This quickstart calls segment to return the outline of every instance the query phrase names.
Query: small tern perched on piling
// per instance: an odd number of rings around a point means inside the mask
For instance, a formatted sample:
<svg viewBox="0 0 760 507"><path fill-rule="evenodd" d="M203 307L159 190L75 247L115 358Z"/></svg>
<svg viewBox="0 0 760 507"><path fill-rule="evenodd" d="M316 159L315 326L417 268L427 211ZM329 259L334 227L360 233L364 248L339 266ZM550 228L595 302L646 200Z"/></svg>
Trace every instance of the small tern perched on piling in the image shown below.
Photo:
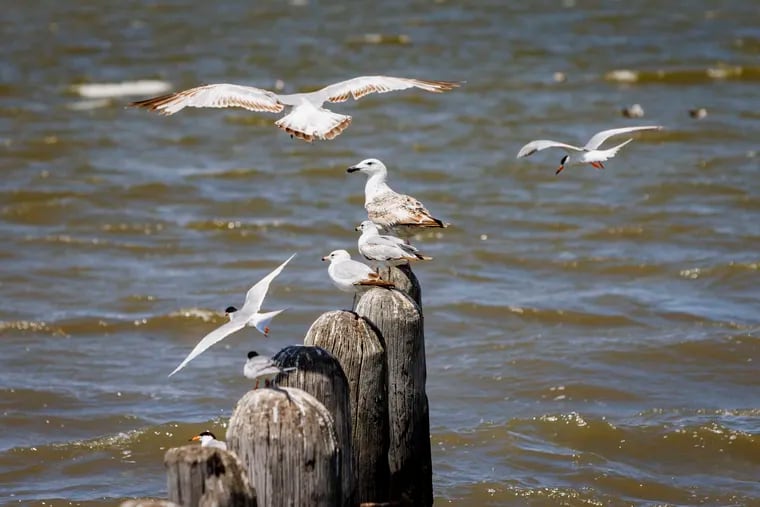
<svg viewBox="0 0 760 507"><path fill-rule="evenodd" d="M225 442L216 439L215 435L209 431L204 431L191 438L189 441L201 441L201 447L207 447L216 448L224 450L227 450L227 446Z"/></svg>
<svg viewBox="0 0 760 507"><path fill-rule="evenodd" d="M435 93L448 91L461 85L455 82L422 80L385 76L362 76L333 84L310 93L280 94L260 88L231 84L212 84L201 86L170 94L130 103L131 106L144 108L166 115L171 115L187 107L212 108L240 107L253 111L277 113L282 112L286 106L292 107L291 112L274 123L275 125L294 137L310 142L316 139L330 140L337 136L350 125L352 118L346 115L338 114L322 107L325 102L343 102L352 97L357 100L371 93L383 93L414 88Z"/></svg>
<svg viewBox="0 0 760 507"><path fill-rule="evenodd" d="M432 260L432 258L421 254L418 249L410 244L405 243L402 239L395 236L380 234L380 227L368 219L355 228L357 231L361 231L362 233L358 240L358 249L361 255L372 262L374 268L377 263L387 266L396 266L413 261L424 260Z"/></svg>
<svg viewBox="0 0 760 507"><path fill-rule="evenodd" d="M554 174L558 174L568 165L577 165L587 163L598 169L604 169L603 162L615 156L620 149L634 139L629 139L618 145L605 150L598 149L604 141L613 136L639 131L656 130L661 130L663 126L639 126L635 127L628 127L605 130L597 133L582 147L567 144L550 140L534 140L522 147L518 153L517 158L526 157L545 149L555 147L571 150L578 153L569 153L562 157L560 165Z"/></svg>
<svg viewBox="0 0 760 507"><path fill-rule="evenodd" d="M250 351L247 356L247 360L244 366L243 371L244 376L256 381L254 389L258 389L260 380L263 379L265 387L270 387L277 376L281 374L287 374L298 369L295 367L282 368L269 357L260 355L255 351Z"/></svg>
<svg viewBox="0 0 760 507"><path fill-rule="evenodd" d="M231 334L247 326L254 327L267 337L269 330L269 326L273 318L285 310L280 310L263 313L259 313L260 308L274 278L277 277L295 255L293 255L257 283L247 292L245 302L241 310L231 306L226 309L229 321L206 335L174 371L168 375L170 377L179 371L190 361L215 344Z"/></svg>
<svg viewBox="0 0 760 507"><path fill-rule="evenodd" d="M336 250L321 259L324 261L330 261L330 265L328 269L328 273L334 285L341 291L355 293L368 289L374 286L389 288L393 288L394 284L384 280L374 271L368 266L360 262L352 260L349 253L345 250Z"/></svg>
<svg viewBox="0 0 760 507"><path fill-rule="evenodd" d="M347 173L361 172L368 176L365 188L365 206L370 220L386 230L394 230L400 233L419 228L441 228L449 226L438 219L433 217L420 201L410 196L395 192L386 184L387 174L387 167L379 159L367 159L347 169Z"/></svg>

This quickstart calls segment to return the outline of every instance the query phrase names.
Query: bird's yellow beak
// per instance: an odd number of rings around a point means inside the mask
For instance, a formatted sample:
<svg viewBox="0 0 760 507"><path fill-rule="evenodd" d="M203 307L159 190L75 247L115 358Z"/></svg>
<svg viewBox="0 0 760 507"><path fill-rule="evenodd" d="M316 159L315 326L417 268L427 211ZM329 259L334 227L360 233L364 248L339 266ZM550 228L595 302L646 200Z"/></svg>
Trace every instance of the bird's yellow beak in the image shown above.
<svg viewBox="0 0 760 507"><path fill-rule="evenodd" d="M195 435L197 436L193 436L189 441L197 441L201 440L201 439L200 435Z"/></svg>
<svg viewBox="0 0 760 507"><path fill-rule="evenodd" d="M558 169L556 170L555 175L557 175L561 172L563 171L564 167L564 165L560 165Z"/></svg>

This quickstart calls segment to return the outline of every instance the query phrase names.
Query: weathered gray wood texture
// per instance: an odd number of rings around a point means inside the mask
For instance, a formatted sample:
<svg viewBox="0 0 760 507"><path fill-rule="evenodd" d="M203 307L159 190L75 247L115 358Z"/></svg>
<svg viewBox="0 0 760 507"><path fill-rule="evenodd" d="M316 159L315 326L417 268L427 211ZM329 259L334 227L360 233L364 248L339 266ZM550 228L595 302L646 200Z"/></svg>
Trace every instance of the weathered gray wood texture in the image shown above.
<svg viewBox="0 0 760 507"><path fill-rule="evenodd" d="M281 387L276 389L268 388L249 391L238 402L229 423L227 434L227 446L238 455L256 492L259 505L264 507L287 506L330 506L345 505L347 501L341 488L341 456L333 419L327 408L311 395L299 389L287 387Z"/></svg>
<svg viewBox="0 0 760 507"><path fill-rule="evenodd" d="M333 418L338 441L338 448L341 454L341 479L343 495L347 502L345 506L355 506L356 479L352 437L351 414L349 402L349 388L348 381L339 360L328 351L320 347L295 345L286 347L272 357L282 367L297 367L297 370L285 375L280 375L276 380L280 386L299 388L309 393L325 406Z"/></svg>
<svg viewBox="0 0 760 507"><path fill-rule="evenodd" d="M422 298L421 287L417 278L413 272L409 264L404 264L394 267L380 267L379 272L382 279L394 283L396 289L408 294L421 308L422 304Z"/></svg>
<svg viewBox="0 0 760 507"><path fill-rule="evenodd" d="M167 473L167 486L169 500L184 507L253 507L257 505L256 496L237 457L228 451L196 445L189 445L170 449L165 453L164 462Z"/></svg>
<svg viewBox="0 0 760 507"><path fill-rule="evenodd" d="M350 311L332 311L322 315L312 324L304 340L304 344L320 347L328 351L339 361L348 380L352 442L356 480L356 499L357 503L370 502L379 502L387 500L390 489L389 481L388 452L389 439L385 349L381 337L367 320Z"/></svg>
<svg viewBox="0 0 760 507"><path fill-rule="evenodd" d="M356 313L373 323L382 336L385 343L388 373L389 436L390 500L408 505L423 506L432 505L433 499L428 399L425 392L426 370L423 315L420 308L412 297L398 290L372 289L361 296L356 306Z"/></svg>

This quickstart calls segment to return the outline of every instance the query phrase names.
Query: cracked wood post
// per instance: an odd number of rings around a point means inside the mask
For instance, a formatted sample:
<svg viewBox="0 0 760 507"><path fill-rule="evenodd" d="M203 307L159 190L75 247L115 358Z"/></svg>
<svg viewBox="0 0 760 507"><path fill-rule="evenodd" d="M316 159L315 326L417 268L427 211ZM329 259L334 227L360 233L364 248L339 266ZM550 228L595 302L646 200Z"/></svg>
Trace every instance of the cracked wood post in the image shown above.
<svg viewBox="0 0 760 507"><path fill-rule="evenodd" d="M417 278L408 263L397 266L381 267L378 272L382 279L394 283L395 288L409 295L417 304L421 308L422 304L421 299L421 287Z"/></svg>
<svg viewBox="0 0 760 507"><path fill-rule="evenodd" d="M350 406L351 434L356 480L356 502L360 504L367 502L382 502L387 500L390 488L388 461L388 415L385 348L381 337L370 322L352 312L341 310L324 313L312 324L304 340L304 344L320 347L328 351L340 362L348 382Z"/></svg>
<svg viewBox="0 0 760 507"><path fill-rule="evenodd" d="M355 505L356 478L353 447L351 435L352 429L348 381L339 360L322 347L294 345L286 347L272 357L282 368L294 367L298 369L286 375L281 375L275 380L280 386L299 388L309 393L325 406L333 418L341 456L341 486L346 507Z"/></svg>
<svg viewBox="0 0 760 507"><path fill-rule="evenodd" d="M164 462L167 473L168 500L184 507L255 507L257 503L256 495L247 478L240 462L234 454L223 450L195 445L189 445L170 449L165 453Z"/></svg>
<svg viewBox="0 0 760 507"><path fill-rule="evenodd" d="M432 475L428 402L425 390L426 376L426 364L422 310L412 298L403 291L373 288L362 295L356 306L356 312L374 324L385 341L388 375L389 437L390 442L388 459L391 477L390 501L398 501L405 505L426 506L433 504Z"/></svg>
<svg viewBox="0 0 760 507"><path fill-rule="evenodd" d="M227 433L227 447L237 454L247 472L248 478L256 491L258 504L263 507L288 506L317 506L332 507L346 503L341 486L341 457L333 420L328 410L316 398L302 390L288 387L262 388L248 392L240 399L229 422Z"/></svg>

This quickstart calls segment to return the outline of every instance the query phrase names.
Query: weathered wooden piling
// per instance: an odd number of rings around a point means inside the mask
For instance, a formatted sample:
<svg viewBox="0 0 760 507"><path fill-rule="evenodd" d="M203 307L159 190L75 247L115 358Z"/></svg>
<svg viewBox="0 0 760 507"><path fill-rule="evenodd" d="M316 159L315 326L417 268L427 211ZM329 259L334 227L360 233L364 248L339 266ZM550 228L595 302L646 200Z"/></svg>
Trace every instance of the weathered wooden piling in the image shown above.
<svg viewBox="0 0 760 507"><path fill-rule="evenodd" d="M386 350L389 423L389 448L388 459L390 471L390 499L407 505L424 506L433 504L431 457L428 402L425 390L426 372L423 315L420 307L411 296L399 290L378 289L370 290L363 294L356 306L356 313L372 322L383 338Z"/></svg>
<svg viewBox="0 0 760 507"><path fill-rule="evenodd" d="M356 503L387 501L390 490L388 460L388 448L389 444L385 349L381 338L370 322L353 312L345 311L332 311L322 315L312 324L303 342L329 351L340 363L348 381L352 443L356 481Z"/></svg>
<svg viewBox="0 0 760 507"><path fill-rule="evenodd" d="M326 506L346 505L348 501L341 482L341 454L332 416L322 403L303 390L287 387L258 389L250 391L239 400L230 420L227 433L228 448L238 455L256 492L259 505L266 507L285 506Z"/></svg>
<svg viewBox="0 0 760 507"><path fill-rule="evenodd" d="M256 495L236 455L224 450L196 445L188 445L182 447L169 449L165 455L164 462L167 473L167 484L169 500L185 507L255 507L257 503Z"/></svg>
<svg viewBox="0 0 760 507"><path fill-rule="evenodd" d="M396 289L405 293L411 297L421 309L422 301L421 287L417 278L413 272L409 264L403 264L398 266L382 267L378 270L382 279L393 283Z"/></svg>
<svg viewBox="0 0 760 507"><path fill-rule="evenodd" d="M352 426L348 382L340 361L328 351L317 346L308 346L294 345L282 349L273 358L282 368L294 367L298 369L286 375L281 375L274 381L281 386L298 388L309 393L324 405L333 418L338 442L338 448L341 453L341 486L347 507L355 505L356 478L352 436Z"/></svg>

